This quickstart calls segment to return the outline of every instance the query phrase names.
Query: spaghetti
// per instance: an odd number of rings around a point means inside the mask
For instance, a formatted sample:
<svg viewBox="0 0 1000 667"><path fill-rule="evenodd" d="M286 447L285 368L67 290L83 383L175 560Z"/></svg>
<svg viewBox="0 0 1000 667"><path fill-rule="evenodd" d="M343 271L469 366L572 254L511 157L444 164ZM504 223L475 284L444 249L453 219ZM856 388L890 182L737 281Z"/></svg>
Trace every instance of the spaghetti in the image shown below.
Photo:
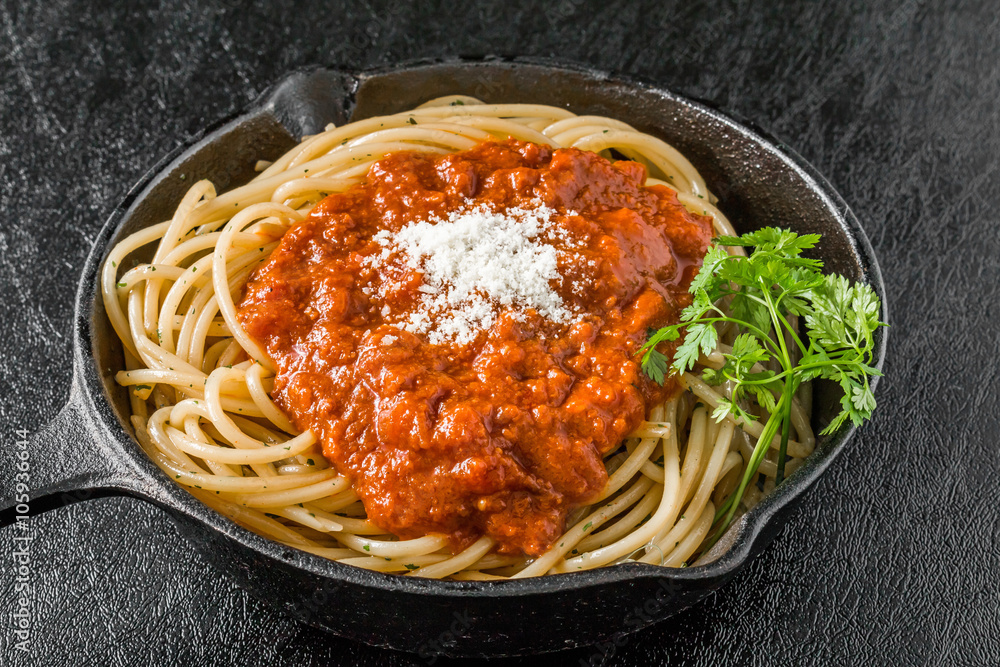
<svg viewBox="0 0 1000 667"><path fill-rule="evenodd" d="M569 513L565 531L537 558L498 552L496 540L485 534L453 554L446 536L434 533L400 540L370 520L356 488L325 459L312 430L299 431L273 398L277 368L271 356L241 325L238 301L251 276L272 254L289 228L301 222L328 193L344 192L364 182L373 163L404 150L439 156L466 151L490 139L511 139L555 148L571 147L612 157L617 154L645 165L648 185L666 185L691 212L710 217L716 234L734 234L699 174L678 150L613 118L575 115L559 108L531 104L489 105L468 97L448 96L403 113L358 121L313 135L271 164L259 164L260 174L249 183L218 196L207 180L192 185L171 219L135 233L115 246L107 257L101 279L106 311L124 347L125 367L115 378L128 389L137 441L160 468L202 501L245 527L290 546L359 567L426 577L484 580L525 577L587 569L632 560L678 568L696 557L714 523L715 511L736 488L762 429L761 422L714 421L709 416L727 386L710 387L692 372L678 379L685 392L650 407L645 420L603 458L608 483L592 502ZM813 450L808 386L804 384L794 404L787 475ZM741 501L741 512L749 509L773 488L777 465L773 448L759 467L762 483L748 488ZM724 327L718 348L699 362L719 369L737 331ZM136 263L132 256L151 243L156 245L148 262ZM758 406L747 406L760 417L767 414Z"/></svg>

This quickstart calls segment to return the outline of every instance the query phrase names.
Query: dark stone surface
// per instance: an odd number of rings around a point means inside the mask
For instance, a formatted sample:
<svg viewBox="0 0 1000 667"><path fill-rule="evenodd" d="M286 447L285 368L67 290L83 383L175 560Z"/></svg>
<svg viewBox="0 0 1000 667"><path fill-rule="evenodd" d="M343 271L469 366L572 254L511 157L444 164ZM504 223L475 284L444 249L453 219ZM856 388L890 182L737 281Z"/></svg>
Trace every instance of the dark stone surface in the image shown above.
<svg viewBox="0 0 1000 667"><path fill-rule="evenodd" d="M715 2L702 5L579 3L380 4L270 3L247 7L234 2L129 3L115 9L59 1L0 3L0 428L3 457L10 457L21 429L35 431L58 411L68 394L72 297L80 266L105 216L141 174L188 135L241 107L290 69L313 63L364 67L423 57L496 53L559 57L647 78L745 117L786 141L827 175L858 215L880 257L894 326L877 415L817 485L777 541L739 577L699 606L624 641L614 652L583 649L540 659L539 664L720 664L1000 664L1000 479L997 302L1000 292L998 151L1000 147L1000 27L992 3L781 3ZM14 531L0 530L0 663L50 665L247 664L412 664L418 656L378 651L331 636L273 612L213 572L179 537L160 510L130 499L98 499L32 518L32 653L27 659L14 649L10 620L16 606L11 555Z"/></svg>

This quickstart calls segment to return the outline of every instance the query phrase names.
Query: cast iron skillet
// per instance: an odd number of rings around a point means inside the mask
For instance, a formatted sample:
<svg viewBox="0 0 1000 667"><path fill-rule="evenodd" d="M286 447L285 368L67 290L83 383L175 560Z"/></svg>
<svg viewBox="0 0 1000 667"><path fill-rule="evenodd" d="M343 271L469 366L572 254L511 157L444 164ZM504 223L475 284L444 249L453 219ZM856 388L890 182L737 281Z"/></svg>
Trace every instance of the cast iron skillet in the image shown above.
<svg viewBox="0 0 1000 667"><path fill-rule="evenodd" d="M268 540L229 521L193 498L150 462L132 438L126 392L112 380L122 361L120 345L107 319L97 287L99 270L109 249L128 233L170 217L186 188L197 179L210 178L221 192L249 179L256 159L274 159L295 144L298 136L318 132L325 124L403 110L443 94L464 93L489 101L545 103L617 118L664 138L688 156L721 200L720 206L742 231L773 224L824 235L816 254L832 270L872 285L885 304L885 290L870 244L853 214L831 186L796 154L764 134L701 104L652 86L591 70L534 59L440 60L358 73L318 67L293 73L276 84L243 113L174 151L142 179L112 214L95 241L78 287L74 325L74 379L68 403L53 421L30 440L31 514L99 495L131 495L165 508L185 538L215 566L260 598L310 624L365 643L429 655L496 656L552 651L601 641L630 632L689 607L732 577L773 538L790 509L848 442L854 430L848 426L821 441L807 463L774 493L733 527L709 555L711 563L684 569L666 569L644 564L625 564L593 571L506 582L450 582L375 573L332 562ZM817 425L825 424L838 397L822 385L816 389ZM0 507L5 525L20 511L10 497ZM4 489L14 489L16 469L5 467L0 473ZM885 350L885 332L875 335L879 368Z"/></svg>

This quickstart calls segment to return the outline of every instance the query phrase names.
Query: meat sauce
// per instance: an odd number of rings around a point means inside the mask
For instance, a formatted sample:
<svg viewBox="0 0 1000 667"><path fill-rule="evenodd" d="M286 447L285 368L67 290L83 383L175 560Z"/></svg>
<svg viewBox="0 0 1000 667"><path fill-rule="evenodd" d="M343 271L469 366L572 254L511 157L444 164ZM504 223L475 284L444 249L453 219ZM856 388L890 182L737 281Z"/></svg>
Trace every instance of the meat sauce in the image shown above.
<svg viewBox="0 0 1000 667"><path fill-rule="evenodd" d="M678 389L675 385L659 386L646 379L635 355L650 329L675 322L712 236L711 219L688 213L668 187L643 185L647 172L638 162L609 160L593 153L510 140L484 143L466 151L442 156L400 151L375 162L365 183L322 199L305 220L289 229L267 262L252 275L239 308L240 323L273 357L277 370L272 397L298 428L316 433L331 464L351 480L373 524L403 539L443 533L456 552L485 533L496 540L499 552L539 555L562 533L568 512L592 500L608 481L602 458L644 419L648 407ZM372 237L386 229L392 235L413 221L437 218L471 203L499 211L540 205L555 209L550 224L561 230L548 241L560 251L559 279L550 284L576 316L572 323L557 323L514 306L500 307L490 329L479 332L472 343L434 345L394 324L419 309L423 274L402 262L374 262L383 248Z"/></svg>

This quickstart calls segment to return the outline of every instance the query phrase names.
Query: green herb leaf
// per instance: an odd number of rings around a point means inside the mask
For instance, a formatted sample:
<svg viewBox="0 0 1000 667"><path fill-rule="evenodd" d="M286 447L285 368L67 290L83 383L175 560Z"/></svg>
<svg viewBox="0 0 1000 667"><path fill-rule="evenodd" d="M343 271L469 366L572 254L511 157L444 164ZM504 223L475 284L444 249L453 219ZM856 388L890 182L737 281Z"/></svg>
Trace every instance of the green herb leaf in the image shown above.
<svg viewBox="0 0 1000 667"><path fill-rule="evenodd" d="M642 362L642 368L651 379L658 384L663 384L665 375L669 366L669 360L667 356L655 349L651 348L645 356Z"/></svg>
<svg viewBox="0 0 1000 667"><path fill-rule="evenodd" d="M841 409L821 434L834 432L849 419L856 426L869 419L876 405L869 378L882 374L871 365L874 361L874 332L885 324L879 320L882 305L871 287L834 274L823 275L821 261L802 256L821 240L818 234L798 234L786 229L768 227L737 237L719 237L705 255L701 269L690 284L692 303L681 312L680 323L649 332L642 349L642 369L652 381L662 384L668 373L680 375L698 367L699 360L717 349L719 325L734 323L739 331L729 351L722 347L724 363L721 368L702 367L701 378L710 385L729 387L729 395L721 397L711 416L718 421L730 416L747 422L759 419L747 402L754 401L768 414L762 433L747 463L739 488L720 507L716 517L717 529L705 548L713 543L729 525L748 484L756 479L757 471L773 439L780 434L776 484L782 483L794 393L801 383L821 377L835 382L842 388ZM790 323L791 315L803 318L805 335ZM681 339L670 357L659 345ZM729 247L753 248L750 255L730 254Z"/></svg>

